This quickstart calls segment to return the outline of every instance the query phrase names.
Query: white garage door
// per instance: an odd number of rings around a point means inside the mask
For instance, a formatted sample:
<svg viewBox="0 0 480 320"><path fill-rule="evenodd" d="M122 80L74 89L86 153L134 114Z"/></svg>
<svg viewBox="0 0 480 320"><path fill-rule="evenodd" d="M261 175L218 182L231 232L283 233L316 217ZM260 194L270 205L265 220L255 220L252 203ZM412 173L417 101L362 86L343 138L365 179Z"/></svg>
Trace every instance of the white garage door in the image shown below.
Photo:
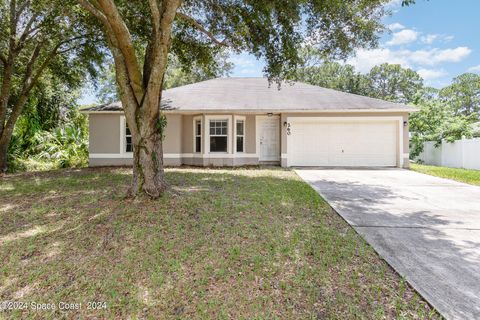
<svg viewBox="0 0 480 320"><path fill-rule="evenodd" d="M393 166L397 165L398 154L397 121L389 120L382 121L376 120L328 120L316 118L303 120L297 120L289 118L291 134L287 137L288 151L288 166L295 166Z"/></svg>

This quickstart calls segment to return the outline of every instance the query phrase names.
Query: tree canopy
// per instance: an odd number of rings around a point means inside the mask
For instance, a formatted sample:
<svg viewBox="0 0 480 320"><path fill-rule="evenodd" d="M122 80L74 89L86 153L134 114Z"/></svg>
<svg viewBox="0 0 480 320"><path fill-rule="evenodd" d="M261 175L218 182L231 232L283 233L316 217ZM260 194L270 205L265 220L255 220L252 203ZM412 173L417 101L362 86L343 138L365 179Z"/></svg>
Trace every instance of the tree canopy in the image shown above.
<svg viewBox="0 0 480 320"><path fill-rule="evenodd" d="M416 94L423 86L423 79L414 71L408 68L403 68L397 64L389 64L385 63L378 66L373 67L368 75L368 91L370 96L381 99L386 100L403 103L408 103L413 101Z"/></svg>
<svg viewBox="0 0 480 320"><path fill-rule="evenodd" d="M51 0L9 0L0 2L0 169L5 171L7 166L7 150L15 125L30 97L33 89L44 80L44 76L48 74L65 85L73 87L78 86L83 79L86 72L95 73L95 62L101 60L103 56L96 46L95 36L99 34L93 26L90 17L71 3L67 1Z"/></svg>
<svg viewBox="0 0 480 320"><path fill-rule="evenodd" d="M164 89L167 89L189 84L214 78L228 76L233 68L233 64L228 61L228 54L225 52L218 53L214 64L198 66L198 65L189 66L187 70L180 63L176 57L172 55L169 56L169 61L166 72L164 82ZM108 103L120 100L116 83L115 74L115 68L113 62L104 66L98 78L97 99L102 103Z"/></svg>
<svg viewBox="0 0 480 320"><path fill-rule="evenodd" d="M453 79L452 84L442 89L439 94L443 101L450 105L456 115L463 115L469 117L476 121L480 120L480 75L471 73L465 73Z"/></svg>

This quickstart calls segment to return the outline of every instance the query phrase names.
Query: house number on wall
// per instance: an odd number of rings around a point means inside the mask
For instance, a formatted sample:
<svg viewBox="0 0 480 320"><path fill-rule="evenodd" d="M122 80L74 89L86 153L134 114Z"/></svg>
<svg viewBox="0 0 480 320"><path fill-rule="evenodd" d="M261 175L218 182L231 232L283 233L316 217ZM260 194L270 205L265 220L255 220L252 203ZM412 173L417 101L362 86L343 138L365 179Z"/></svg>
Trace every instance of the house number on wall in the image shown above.
<svg viewBox="0 0 480 320"><path fill-rule="evenodd" d="M290 123L287 123L286 130L287 135L291 135L291 130Z"/></svg>

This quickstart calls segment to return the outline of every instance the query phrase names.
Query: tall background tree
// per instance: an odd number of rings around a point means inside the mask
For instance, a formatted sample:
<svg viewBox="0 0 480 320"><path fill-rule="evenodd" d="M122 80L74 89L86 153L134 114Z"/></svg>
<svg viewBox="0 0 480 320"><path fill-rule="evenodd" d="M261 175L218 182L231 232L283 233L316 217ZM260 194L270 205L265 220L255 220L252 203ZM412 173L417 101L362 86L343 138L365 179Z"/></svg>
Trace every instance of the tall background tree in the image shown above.
<svg viewBox="0 0 480 320"><path fill-rule="evenodd" d="M377 98L402 103L409 103L413 101L417 93L423 86L423 79L414 71L407 68L403 68L397 64L389 64L385 63L378 66L373 67L368 75L368 95Z"/></svg>
<svg viewBox="0 0 480 320"><path fill-rule="evenodd" d="M439 94L443 101L444 101L450 105L456 115L463 115L471 118L472 121L480 121L480 75L471 73L465 73L453 79L452 84L442 89Z"/></svg>
<svg viewBox="0 0 480 320"><path fill-rule="evenodd" d="M297 81L350 93L363 95L367 95L368 81L368 77L357 72L352 65L344 64L335 61L323 60L323 54L316 49L308 46L301 50L301 64L291 79Z"/></svg>
<svg viewBox="0 0 480 320"><path fill-rule="evenodd" d="M34 88L45 79L46 73L68 86L78 84L85 71L96 72L92 62L101 60L102 56L96 48L94 38L96 33L95 29L89 28L92 24L85 22L90 18L67 1L47 0L1 0L0 5L0 170L7 171L7 152L16 123L28 102Z"/></svg>
<svg viewBox="0 0 480 320"><path fill-rule="evenodd" d="M212 64L216 55L222 48L228 47L235 52L246 51L266 61L264 72L272 82L292 76L300 60L298 50L306 39L326 57L343 59L357 47L370 47L377 44L378 33L383 27L380 19L386 14L384 6L389 0L360 0L353 2L338 0L320 1L316 0L252 1L209 1L153 0L137 2L117 0L78 0L80 4L102 23L109 48L115 61L116 78L127 122L132 134L134 148L133 175L131 194L145 193L152 197L158 197L166 188L163 170L162 137L162 118L159 106L170 52L184 66Z"/></svg>

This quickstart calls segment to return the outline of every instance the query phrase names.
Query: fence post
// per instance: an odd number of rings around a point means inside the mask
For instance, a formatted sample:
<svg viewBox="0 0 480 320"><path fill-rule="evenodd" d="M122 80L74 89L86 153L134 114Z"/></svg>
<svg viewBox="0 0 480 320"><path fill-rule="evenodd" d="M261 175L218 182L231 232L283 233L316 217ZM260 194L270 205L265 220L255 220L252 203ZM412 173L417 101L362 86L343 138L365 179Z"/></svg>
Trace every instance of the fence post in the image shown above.
<svg viewBox="0 0 480 320"><path fill-rule="evenodd" d="M445 150L444 145L445 141L443 140L441 141L440 158L440 166L444 166L445 162L445 155L444 148Z"/></svg>

